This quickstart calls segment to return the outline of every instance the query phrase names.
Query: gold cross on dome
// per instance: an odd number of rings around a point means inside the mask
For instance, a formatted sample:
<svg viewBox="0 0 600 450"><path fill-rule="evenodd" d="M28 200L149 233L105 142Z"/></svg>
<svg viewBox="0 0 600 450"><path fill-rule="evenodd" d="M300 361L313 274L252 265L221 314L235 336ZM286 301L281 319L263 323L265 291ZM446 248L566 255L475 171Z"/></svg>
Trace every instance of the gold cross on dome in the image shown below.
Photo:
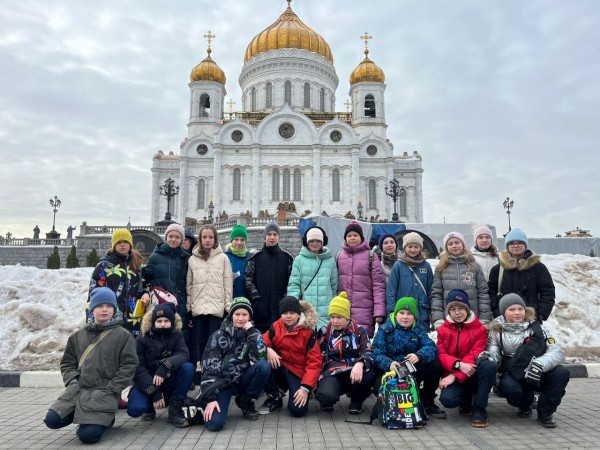
<svg viewBox="0 0 600 450"><path fill-rule="evenodd" d="M360 36L360 39L364 41L365 50L367 47L368 49L368 41L372 39L373 38L371 35L370 36L366 30L364 34Z"/></svg>
<svg viewBox="0 0 600 450"><path fill-rule="evenodd" d="M232 113L233 107L235 105L235 101L232 100L234 99L229 99L229 101L227 103L229 107L229 112Z"/></svg>
<svg viewBox="0 0 600 450"><path fill-rule="evenodd" d="M346 102L344 104L346 108L346 112L349 112L351 104L350 100L346 100Z"/></svg>
<svg viewBox="0 0 600 450"><path fill-rule="evenodd" d="M215 37L216 39L216 35L215 35L209 30L207 34L204 34L204 36L207 40L209 49L211 48L211 44L214 39Z"/></svg>

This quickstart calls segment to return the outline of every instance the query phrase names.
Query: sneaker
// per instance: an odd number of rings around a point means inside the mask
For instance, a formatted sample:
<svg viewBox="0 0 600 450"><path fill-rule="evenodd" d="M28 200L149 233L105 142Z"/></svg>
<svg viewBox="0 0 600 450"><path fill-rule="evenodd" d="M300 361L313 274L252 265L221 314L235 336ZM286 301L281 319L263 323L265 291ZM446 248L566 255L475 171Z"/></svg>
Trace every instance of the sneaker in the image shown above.
<svg viewBox="0 0 600 450"><path fill-rule="evenodd" d="M327 412L332 412L334 409L333 405L325 404L321 404L320 407L322 411Z"/></svg>
<svg viewBox="0 0 600 450"><path fill-rule="evenodd" d="M246 420L254 421L258 419L258 412L256 411L254 402L252 398L244 394L235 398L235 402L237 406L241 409L243 414L243 418Z"/></svg>
<svg viewBox="0 0 600 450"><path fill-rule="evenodd" d="M274 397L267 395L267 397L263 404L258 408L258 414L264 415L276 410L283 408L283 401L281 396Z"/></svg>
<svg viewBox="0 0 600 450"><path fill-rule="evenodd" d="M469 416L473 413L472 412L473 409L471 404L463 404L465 405L460 405L458 411L459 411L459 415L464 416Z"/></svg>
<svg viewBox="0 0 600 450"><path fill-rule="evenodd" d="M541 422L542 426L548 428L556 428L557 424L552 415L546 415L538 414L538 418L537 420Z"/></svg>
<svg viewBox="0 0 600 450"><path fill-rule="evenodd" d="M520 407L518 410L518 414L517 412L518 417L524 418L528 418L532 416L532 410L531 406L526 406L524 407Z"/></svg>
<svg viewBox="0 0 600 450"><path fill-rule="evenodd" d="M356 403L350 402L348 413L352 415L358 415L362 413L363 411L362 403Z"/></svg>
<svg viewBox="0 0 600 450"><path fill-rule="evenodd" d="M433 402L425 405L425 411L428 416L440 419L445 419L446 417L446 412L440 408Z"/></svg>
<svg viewBox="0 0 600 450"><path fill-rule="evenodd" d="M472 408L471 421L471 426L477 428L483 428L488 427L487 414L485 408L475 406Z"/></svg>

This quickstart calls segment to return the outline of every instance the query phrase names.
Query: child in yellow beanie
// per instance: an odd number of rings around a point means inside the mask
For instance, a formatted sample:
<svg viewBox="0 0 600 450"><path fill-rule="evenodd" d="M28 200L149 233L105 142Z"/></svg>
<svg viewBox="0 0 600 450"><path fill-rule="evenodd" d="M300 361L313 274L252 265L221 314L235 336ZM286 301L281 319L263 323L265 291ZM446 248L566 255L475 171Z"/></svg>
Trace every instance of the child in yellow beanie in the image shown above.
<svg viewBox="0 0 600 450"><path fill-rule="evenodd" d="M359 415L363 410L362 403L370 396L374 379L373 364L366 331L350 318L350 304L346 292L342 292L332 299L329 306L329 323L319 330L319 341L324 358L323 370L316 391L316 398L324 411L332 411L335 403L339 401L341 395L349 393L350 397L349 414Z"/></svg>

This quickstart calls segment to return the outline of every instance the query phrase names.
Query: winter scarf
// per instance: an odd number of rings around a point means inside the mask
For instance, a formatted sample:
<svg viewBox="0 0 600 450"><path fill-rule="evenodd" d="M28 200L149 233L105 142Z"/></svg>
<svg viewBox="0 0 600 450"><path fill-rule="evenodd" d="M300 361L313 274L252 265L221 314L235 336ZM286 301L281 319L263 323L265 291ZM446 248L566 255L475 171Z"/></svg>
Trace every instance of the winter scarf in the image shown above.
<svg viewBox="0 0 600 450"><path fill-rule="evenodd" d="M402 263L411 268L414 268L419 266L425 262L426 260L421 252L416 258L412 258L407 255L403 252L398 258Z"/></svg>
<svg viewBox="0 0 600 450"><path fill-rule="evenodd" d="M248 251L246 247L245 246L241 249L237 249L232 246L229 249L230 252L234 255L238 257L243 258L245 257Z"/></svg>

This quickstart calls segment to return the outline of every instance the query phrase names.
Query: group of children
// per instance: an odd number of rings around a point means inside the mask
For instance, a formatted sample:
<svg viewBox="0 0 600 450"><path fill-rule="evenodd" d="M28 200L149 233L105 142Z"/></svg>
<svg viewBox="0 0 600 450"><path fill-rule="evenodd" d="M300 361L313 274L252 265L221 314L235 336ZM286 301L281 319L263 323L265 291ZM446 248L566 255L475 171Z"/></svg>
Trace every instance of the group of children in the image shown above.
<svg viewBox="0 0 600 450"><path fill-rule="evenodd" d="M232 396L247 421L283 407L283 396L287 393L287 410L297 418L307 413L310 399L315 398L323 411L331 411L344 393L350 396L349 414L362 414L364 401L378 388L381 375L408 359L416 368L415 375L427 416L443 419L447 415L434 401L438 387L442 405L469 416L474 427L488 427L486 408L489 394L499 374L498 390L523 418L531 416L535 392L541 393L537 405L538 420L546 427L556 426L553 414L563 398L570 374L561 364L565 355L548 330L535 320L538 315L517 292L499 295L498 316L493 320L484 272L467 249L461 233L451 233L444 238L445 249L434 274L423 252L423 237L413 232L404 236L400 253L396 237L388 234L380 240L381 258L366 245L361 226L354 221L346 229L343 251L334 257L327 248L327 235L318 226L307 231L303 240L303 253L295 259L278 245L280 231L276 224L266 225L264 248L251 254L245 247L246 229L237 225L232 231L228 248L222 252L215 227L203 226L197 244L187 243L191 256L181 245L190 238L179 224L169 225L165 243L159 245L144 268L140 268L129 230L115 230L111 249L93 273L90 289L88 324L70 337L60 366L66 390L50 408L44 422L52 429L78 422L77 436L85 443L95 443L113 423L122 390L133 384L127 403L128 415L154 421L156 410L168 407L168 420L179 428L191 425L191 418L182 412L188 390L192 389L196 367L201 366L200 404L206 429L217 432L225 425ZM542 337L537 349L523 351L525 337ZM141 318L133 315L137 300L150 310ZM437 330L437 344L428 335L431 323ZM254 402L265 392L265 402L257 409Z"/></svg>

